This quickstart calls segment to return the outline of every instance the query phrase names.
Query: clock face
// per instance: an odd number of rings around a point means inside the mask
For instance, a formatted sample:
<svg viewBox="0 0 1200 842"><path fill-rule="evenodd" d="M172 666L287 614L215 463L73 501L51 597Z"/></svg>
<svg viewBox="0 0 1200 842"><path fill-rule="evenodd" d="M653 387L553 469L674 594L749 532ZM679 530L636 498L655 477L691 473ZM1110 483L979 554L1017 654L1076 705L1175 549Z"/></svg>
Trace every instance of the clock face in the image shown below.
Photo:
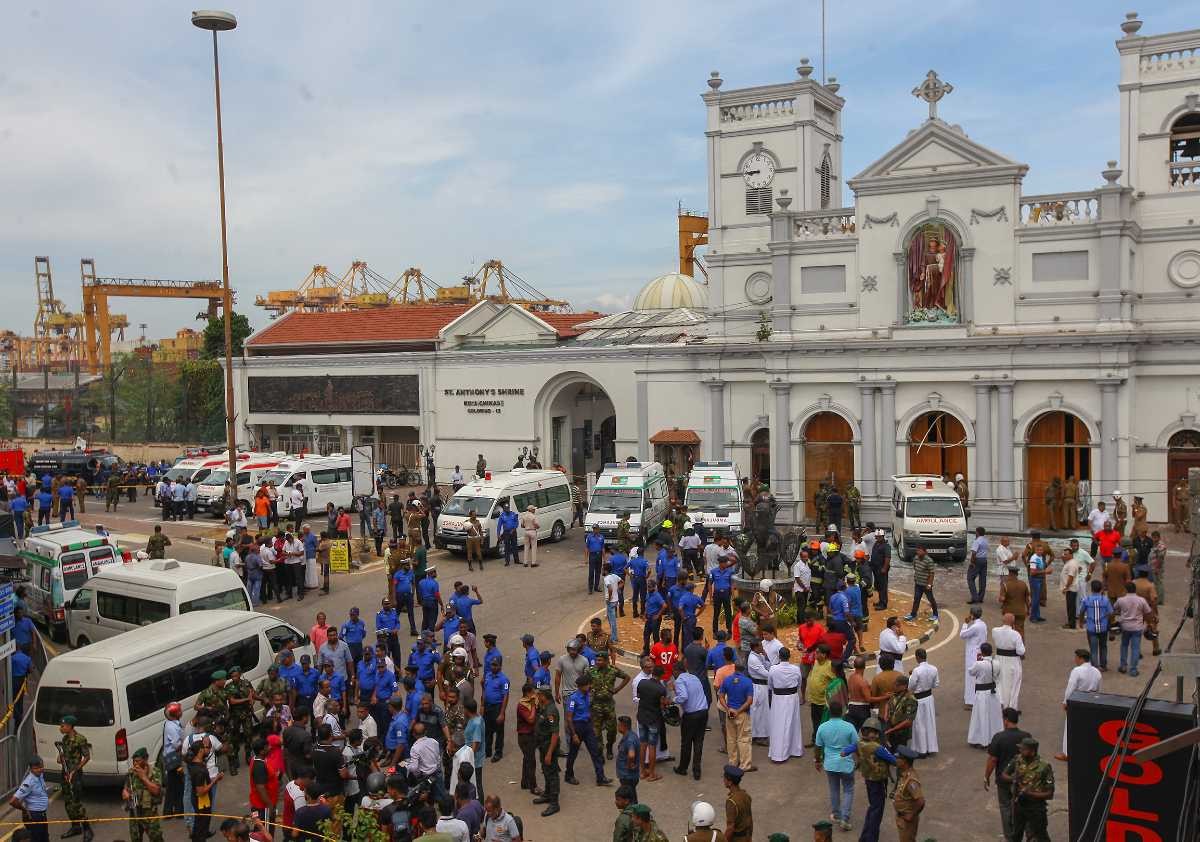
<svg viewBox="0 0 1200 842"><path fill-rule="evenodd" d="M748 187L755 188L765 188L772 183L775 173L775 165L771 156L764 152L759 151L754 153L747 158L742 167L742 173Z"/></svg>

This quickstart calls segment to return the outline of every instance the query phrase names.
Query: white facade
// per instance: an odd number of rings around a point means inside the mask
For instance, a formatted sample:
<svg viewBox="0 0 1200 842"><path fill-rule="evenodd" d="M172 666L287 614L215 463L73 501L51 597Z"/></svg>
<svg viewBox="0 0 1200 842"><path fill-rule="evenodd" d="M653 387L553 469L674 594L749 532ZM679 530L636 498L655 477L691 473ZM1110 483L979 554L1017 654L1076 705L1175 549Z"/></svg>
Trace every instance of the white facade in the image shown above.
<svg viewBox="0 0 1200 842"><path fill-rule="evenodd" d="M931 116L847 183L855 196L853 207L829 207L842 190L841 99L836 84L820 85L803 63L794 82L728 92L715 73L705 94L710 204L708 322L671 340L605 326L565 343L534 315L486 302L445 330L428 352L273 356L261 350L238 366L239 415L252 430L279 423L351 426L351 439L374 427L408 425L420 443L437 443L438 465L470 467L480 451L497 467L508 467L521 447L536 444L546 465L583 446L590 471L609 456L650 458L655 431L694 430L702 442L696 457L736 459L744 473L769 473L772 490L798 519L821 477L858 484L870 515L884 520L892 473L931 468L967 475L974 522L1009 528L1045 523L1043 489L1052 476L1089 479L1092 501L1117 489L1144 497L1152 520L1167 520L1171 436L1198 427L1194 406L1200 399L1200 140L1187 140L1194 121L1200 139L1200 30L1144 38L1131 18L1119 40L1122 160L1097 169L1099 186L1076 192L1024 197L1020 189L1028 167L984 146L934 114L954 112L947 90L933 74L921 87ZM416 374L420 404L406 417L297 413L281 416L251 413L245 403L245 377L262 374L316 376L329 371ZM490 414L465 402L493 400ZM477 396L468 389L509 390Z"/></svg>

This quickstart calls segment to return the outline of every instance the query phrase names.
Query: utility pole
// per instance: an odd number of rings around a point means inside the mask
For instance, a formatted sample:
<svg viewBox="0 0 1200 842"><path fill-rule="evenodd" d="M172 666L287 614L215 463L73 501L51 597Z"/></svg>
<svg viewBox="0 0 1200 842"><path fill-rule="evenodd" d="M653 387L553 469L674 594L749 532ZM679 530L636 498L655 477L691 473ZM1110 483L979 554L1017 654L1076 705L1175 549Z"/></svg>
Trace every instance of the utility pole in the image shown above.
<svg viewBox="0 0 1200 842"><path fill-rule="evenodd" d="M1192 650L1195 655L1200 656L1200 468L1189 468L1188 474L1189 494L1189 517L1192 540L1189 557L1191 603L1193 616L1193 645ZM1200 677L1196 677L1194 684L1194 703L1200 711ZM1181 676L1179 696L1182 700L1182 680Z"/></svg>

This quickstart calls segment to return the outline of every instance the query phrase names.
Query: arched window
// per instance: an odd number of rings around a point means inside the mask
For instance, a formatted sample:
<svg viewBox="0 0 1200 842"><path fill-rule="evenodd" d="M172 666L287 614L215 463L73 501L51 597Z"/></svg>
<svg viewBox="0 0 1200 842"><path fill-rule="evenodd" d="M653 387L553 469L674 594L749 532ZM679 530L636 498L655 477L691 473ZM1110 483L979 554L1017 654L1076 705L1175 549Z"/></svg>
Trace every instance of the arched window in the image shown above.
<svg viewBox="0 0 1200 842"><path fill-rule="evenodd" d="M1169 179L1171 188L1193 187L1200 182L1200 112L1191 112L1180 117L1172 126L1169 143Z"/></svg>
<svg viewBox="0 0 1200 842"><path fill-rule="evenodd" d="M830 208L831 198L831 179L832 163L828 150L826 150L822 159L819 172L820 184L820 208L825 209Z"/></svg>

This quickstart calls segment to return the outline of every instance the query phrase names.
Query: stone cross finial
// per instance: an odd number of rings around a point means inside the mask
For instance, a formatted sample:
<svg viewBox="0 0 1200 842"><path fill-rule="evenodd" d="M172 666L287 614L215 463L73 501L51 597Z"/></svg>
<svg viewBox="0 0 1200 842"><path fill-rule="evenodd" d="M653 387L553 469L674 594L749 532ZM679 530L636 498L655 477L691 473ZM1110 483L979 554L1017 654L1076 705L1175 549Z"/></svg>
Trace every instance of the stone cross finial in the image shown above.
<svg viewBox="0 0 1200 842"><path fill-rule="evenodd" d="M942 82L934 70L930 70L921 85L914 88L911 93L916 97L925 100L929 106L929 120L937 120L937 103L946 95L952 92L954 87L950 84Z"/></svg>

